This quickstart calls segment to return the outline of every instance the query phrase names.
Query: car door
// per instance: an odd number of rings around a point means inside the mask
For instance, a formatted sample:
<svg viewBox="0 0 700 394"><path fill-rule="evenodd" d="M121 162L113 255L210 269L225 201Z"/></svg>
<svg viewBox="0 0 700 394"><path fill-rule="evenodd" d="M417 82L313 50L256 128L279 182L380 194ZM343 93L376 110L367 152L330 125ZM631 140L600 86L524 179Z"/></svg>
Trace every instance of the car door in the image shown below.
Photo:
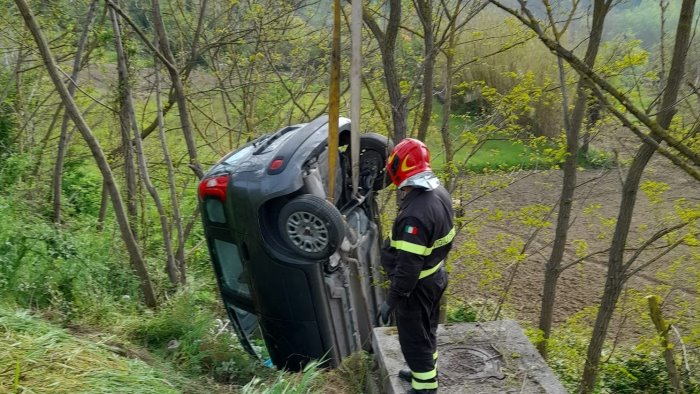
<svg viewBox="0 0 700 394"><path fill-rule="evenodd" d="M250 280L246 269L241 257L242 252L227 231L209 227L208 231L212 261L220 287L222 299L230 319L244 349L257 357L261 356L256 350L254 339L260 337L258 319L256 315L250 287Z"/></svg>

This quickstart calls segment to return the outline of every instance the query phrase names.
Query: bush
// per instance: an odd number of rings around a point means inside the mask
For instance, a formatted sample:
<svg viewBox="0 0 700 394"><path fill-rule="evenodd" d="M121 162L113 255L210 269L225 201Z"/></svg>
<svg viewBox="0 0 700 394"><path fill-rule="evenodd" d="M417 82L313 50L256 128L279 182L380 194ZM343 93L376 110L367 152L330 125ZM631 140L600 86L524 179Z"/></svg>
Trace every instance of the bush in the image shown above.
<svg viewBox="0 0 700 394"><path fill-rule="evenodd" d="M600 364L599 369L598 381L594 393L640 393L657 394L673 392L669 379L663 356L656 352L638 351L639 347L634 347L618 345L614 348L614 355ZM555 329L548 342L549 355L548 364L568 391L576 392L583 372L583 367L596 309L589 307L570 318L561 326ZM686 393L699 393L696 383L691 376L683 376ZM609 354L613 349L608 347L604 351Z"/></svg>
<svg viewBox="0 0 700 394"><path fill-rule="evenodd" d="M89 172L86 166L81 160L77 162L67 162L64 167L64 173L62 181L62 191L68 206L74 215L89 215L96 218L100 209L101 199L102 181L100 176Z"/></svg>
<svg viewBox="0 0 700 394"><path fill-rule="evenodd" d="M22 175L27 172L30 165L31 157L27 154L21 154L4 152L0 154L0 189L5 190L10 189L17 184L18 181L22 179Z"/></svg>
<svg viewBox="0 0 700 394"><path fill-rule="evenodd" d="M448 323L469 322L473 322L477 321L478 310L468 303L462 302L455 305L448 305L447 308L446 318Z"/></svg>
<svg viewBox="0 0 700 394"><path fill-rule="evenodd" d="M221 382L242 384L249 381L255 375L256 363L242 348L236 336L232 331L216 325L217 320L213 313L204 308L198 296L200 292L190 287L178 293L166 303L153 315L145 318L141 317L127 325L128 336L150 348L156 353L171 361L184 371L193 374L206 374Z"/></svg>
<svg viewBox="0 0 700 394"><path fill-rule="evenodd" d="M601 386L613 393L670 393L673 391L670 385L664 359L659 355L632 354L629 358L613 360L610 362L602 365L601 376Z"/></svg>
<svg viewBox="0 0 700 394"><path fill-rule="evenodd" d="M72 226L62 229L47 223L24 204L11 197L0 196L0 237L3 241L0 245L0 293L5 298L23 307L49 308L65 321L87 314L95 314L92 310L100 304L117 303L124 296L138 298L138 282L127 265L117 263L128 259L120 259L119 254L104 253L112 249L113 238L111 234L95 232L93 223L76 223Z"/></svg>
<svg viewBox="0 0 700 394"><path fill-rule="evenodd" d="M316 389L311 392L317 392L330 391L323 388L333 387L337 393L354 393L361 394L368 391L368 384L367 379L379 379L372 374L377 375L376 366L372 355L363 351L359 351L343 359L340 366L336 369L330 370L322 375L314 384Z"/></svg>
<svg viewBox="0 0 700 394"><path fill-rule="evenodd" d="M615 159L613 155L607 152L600 151L593 149L589 149L587 153L580 152L578 156L578 165L582 167L591 169L602 168L611 168L615 163Z"/></svg>
<svg viewBox="0 0 700 394"><path fill-rule="evenodd" d="M17 126L17 121L16 116L12 107L14 102L14 96L12 92L6 97L4 102L0 102L0 151L5 152L12 152L13 150L15 134ZM0 86L5 86L7 78L3 70L0 70Z"/></svg>

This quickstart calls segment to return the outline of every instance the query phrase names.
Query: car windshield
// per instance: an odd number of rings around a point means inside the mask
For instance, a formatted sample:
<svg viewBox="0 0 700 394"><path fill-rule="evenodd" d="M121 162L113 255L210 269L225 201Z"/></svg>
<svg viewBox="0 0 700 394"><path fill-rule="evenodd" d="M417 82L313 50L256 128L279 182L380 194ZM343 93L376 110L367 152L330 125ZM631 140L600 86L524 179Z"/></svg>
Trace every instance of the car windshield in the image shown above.
<svg viewBox="0 0 700 394"><path fill-rule="evenodd" d="M224 163L229 166L232 166L239 162L243 157L246 157L251 154L254 149L254 145L250 145L246 147L245 147L228 157L223 163Z"/></svg>

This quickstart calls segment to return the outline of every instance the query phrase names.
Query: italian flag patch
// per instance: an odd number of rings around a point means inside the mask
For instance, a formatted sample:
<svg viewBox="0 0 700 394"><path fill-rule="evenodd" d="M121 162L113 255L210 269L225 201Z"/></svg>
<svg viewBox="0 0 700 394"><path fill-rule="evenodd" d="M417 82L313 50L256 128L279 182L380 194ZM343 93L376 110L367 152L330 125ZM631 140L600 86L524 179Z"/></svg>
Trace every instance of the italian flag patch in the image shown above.
<svg viewBox="0 0 700 394"><path fill-rule="evenodd" d="M418 228L413 226L407 225L404 230L405 232L406 233L414 235L417 235L418 233Z"/></svg>

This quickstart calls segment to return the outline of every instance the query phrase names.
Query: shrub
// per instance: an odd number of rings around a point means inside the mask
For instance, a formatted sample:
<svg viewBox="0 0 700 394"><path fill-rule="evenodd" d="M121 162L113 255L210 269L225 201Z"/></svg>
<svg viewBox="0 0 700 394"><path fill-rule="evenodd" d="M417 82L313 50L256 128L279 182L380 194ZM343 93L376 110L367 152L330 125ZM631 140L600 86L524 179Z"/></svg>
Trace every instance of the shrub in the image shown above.
<svg viewBox="0 0 700 394"><path fill-rule="evenodd" d="M595 150L596 149L589 149L587 153L580 152L578 156L578 165L585 168L590 168L594 169L597 168L611 168L615 163L615 159L613 155L607 152Z"/></svg>
<svg viewBox="0 0 700 394"><path fill-rule="evenodd" d="M129 336L171 361L184 371L193 374L207 374L222 382L242 384L249 381L255 374L256 363L242 348L235 334L229 330L216 326L216 317L204 307L198 296L199 291L189 287L179 292L164 304L155 314L145 318L141 317L126 326Z"/></svg>
<svg viewBox="0 0 700 394"><path fill-rule="evenodd" d="M26 172L29 167L31 159L28 154L23 154L3 152L4 153L0 153L0 189L5 190L10 189L17 184L18 181L22 179L22 175Z"/></svg>
<svg viewBox="0 0 700 394"><path fill-rule="evenodd" d="M0 244L0 294L23 307L50 308L66 321L92 312L94 306L108 302L117 302L125 295L136 298L138 291L138 282L131 270L120 263L120 254L104 253L112 249L113 238L111 234L95 232L93 222L76 223L64 229L48 224L20 200L0 195L0 239L4 240Z"/></svg>
<svg viewBox="0 0 700 394"><path fill-rule="evenodd" d="M615 393L671 393L672 391L669 381L667 372L663 358L659 355L632 354L628 358L622 359L612 360L608 363L602 365L601 378L601 387Z"/></svg>
<svg viewBox="0 0 700 394"><path fill-rule="evenodd" d="M447 305L447 314L446 318L448 323L469 322L473 322L477 321L478 311L473 307L469 304L465 302L462 302L456 305Z"/></svg>
<svg viewBox="0 0 700 394"><path fill-rule="evenodd" d="M376 379L376 368L372 355L363 351L354 353L343 360L338 368L329 371L316 380L314 387L317 389L312 392L352 393L362 394L368 391L367 379ZM336 390L328 390L331 387Z"/></svg>
<svg viewBox="0 0 700 394"><path fill-rule="evenodd" d="M62 191L68 206L71 210L73 214L78 215L84 214L96 217L100 209L101 199L102 181L100 176L89 171L85 164L81 161L75 162L67 162L64 168L64 173L62 181Z"/></svg>

